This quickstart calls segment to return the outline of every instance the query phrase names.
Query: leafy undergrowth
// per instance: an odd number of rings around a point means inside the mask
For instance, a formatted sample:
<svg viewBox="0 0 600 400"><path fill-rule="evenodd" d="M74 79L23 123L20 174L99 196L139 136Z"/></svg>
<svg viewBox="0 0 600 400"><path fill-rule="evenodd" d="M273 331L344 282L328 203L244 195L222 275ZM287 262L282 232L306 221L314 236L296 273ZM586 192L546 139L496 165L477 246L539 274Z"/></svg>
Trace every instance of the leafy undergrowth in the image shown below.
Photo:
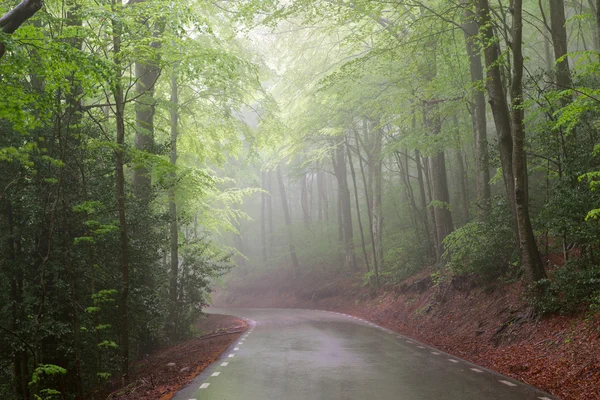
<svg viewBox="0 0 600 400"><path fill-rule="evenodd" d="M362 286L359 276L325 280L321 277L311 276L295 279L284 274L274 275L253 283L231 284L214 297L216 305L236 307L293 307L335 310L361 317L488 368L549 392L564 400L587 399L600 399L600 316L583 313L572 316L553 316L541 318L534 315L523 297L524 287L519 283L495 283L482 288L463 277L436 286L431 279L431 271L425 271L385 291L374 292Z"/></svg>
<svg viewBox="0 0 600 400"><path fill-rule="evenodd" d="M134 364L131 371L132 383L115 391L107 397L107 400L168 400L180 389L188 383L206 367L217 359L221 353L243 333L247 327L245 322L237 318L225 315L211 314L197 323L196 327L199 331L208 333L156 352Z"/></svg>

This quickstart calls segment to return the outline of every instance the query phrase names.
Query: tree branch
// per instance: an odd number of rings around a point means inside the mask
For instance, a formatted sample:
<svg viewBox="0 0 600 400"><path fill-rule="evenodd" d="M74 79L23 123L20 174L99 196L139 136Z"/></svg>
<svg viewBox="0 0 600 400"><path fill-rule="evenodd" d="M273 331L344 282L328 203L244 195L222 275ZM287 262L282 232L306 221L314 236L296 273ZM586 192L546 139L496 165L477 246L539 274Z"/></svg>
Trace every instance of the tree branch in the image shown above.
<svg viewBox="0 0 600 400"><path fill-rule="evenodd" d="M2 33L11 34L15 32L23 23L29 19L38 11L43 7L43 0L22 0L16 7L6 13L5 15L0 18L0 26ZM5 44L0 41L0 59L6 53Z"/></svg>

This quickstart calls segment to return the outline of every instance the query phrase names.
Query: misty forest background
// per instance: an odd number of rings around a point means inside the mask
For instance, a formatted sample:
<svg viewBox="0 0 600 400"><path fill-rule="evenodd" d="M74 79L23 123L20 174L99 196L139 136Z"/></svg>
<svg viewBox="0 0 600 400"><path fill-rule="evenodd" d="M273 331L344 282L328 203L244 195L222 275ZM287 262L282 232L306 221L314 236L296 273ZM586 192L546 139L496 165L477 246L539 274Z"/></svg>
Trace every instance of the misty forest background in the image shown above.
<svg viewBox="0 0 600 400"><path fill-rule="evenodd" d="M393 1L347 0L242 1L90 0L3 1L0 7L0 164L0 396L4 399L99 399L107 388L128 382L130 363L159 347L194 335L192 325L209 301L210 288L231 270L228 280L252 282L283 271L290 276L322 275L324 286L331 277L353 274L374 291L387 289L424 268L435 266L437 281L463 275L482 283L492 280L521 281L528 286L528 298L537 313L597 311L600 306L600 194L597 190L600 174L600 0L499 1L477 0Z"/></svg>

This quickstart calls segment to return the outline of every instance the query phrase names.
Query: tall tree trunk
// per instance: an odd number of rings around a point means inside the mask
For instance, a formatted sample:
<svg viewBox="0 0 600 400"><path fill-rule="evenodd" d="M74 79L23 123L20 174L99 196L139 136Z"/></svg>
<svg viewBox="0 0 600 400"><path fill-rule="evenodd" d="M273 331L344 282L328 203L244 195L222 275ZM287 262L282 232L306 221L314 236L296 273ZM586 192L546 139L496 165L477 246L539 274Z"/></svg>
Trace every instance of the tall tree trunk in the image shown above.
<svg viewBox="0 0 600 400"><path fill-rule="evenodd" d="M372 131L374 132L373 143L373 151L372 155L373 169L373 178L374 182L373 191L373 219L375 243L378 260L379 268L383 270L384 268L383 246L382 242L383 236L383 223L382 200L382 143L383 133L379 127Z"/></svg>
<svg viewBox="0 0 600 400"><path fill-rule="evenodd" d="M433 199L432 186L430 158L428 157L423 158L424 163L423 167L425 178L425 183L427 191L427 209L431 223L433 242L434 246L435 256L437 259L439 245L440 246L437 226L435 209L432 203Z"/></svg>
<svg viewBox="0 0 600 400"><path fill-rule="evenodd" d="M178 305L178 289L179 259L178 250L179 246L178 239L178 227L176 197L176 171L171 174L172 181L168 196L169 198L169 216L170 222L169 226L170 236L170 263L169 308L168 333L171 340L176 340L178 332L178 317L177 313ZM170 138L170 161L172 168L176 168L178 155L177 148L179 117L178 85L175 73L171 73L170 126L171 131Z"/></svg>
<svg viewBox="0 0 600 400"><path fill-rule="evenodd" d="M138 97L135 104L136 122L136 130L134 142L137 150L144 152L152 152L154 145L154 135L155 127L154 121L156 102L154 95L155 91L155 85L160 73L158 54L150 54L150 60L143 57L135 62L136 90ZM133 170L132 183L132 188L136 197L143 201L148 202L151 190L151 177L149 169L144 165L139 165ZM159 35L160 27L155 25L149 28L151 28L155 37ZM155 40L150 44L154 51L159 48L159 42ZM129 4L146 2L148 0L131 0ZM141 24L147 25L149 22L140 21Z"/></svg>
<svg viewBox="0 0 600 400"><path fill-rule="evenodd" d="M432 240L432 236L429 223L428 215L427 200L425 192L425 183L423 177L423 168L421 162L421 156L419 150L415 150L415 159L417 172L417 176L419 187L419 193L420 197L421 207L420 213L425 233L425 238L426 242L425 249L426 255L429 259L433 259L435 256L435 247L434 240Z"/></svg>
<svg viewBox="0 0 600 400"><path fill-rule="evenodd" d="M367 213L369 221L369 229L374 268L375 278L375 283L377 288L379 285L379 267L378 260L375 243L375 238L373 230L373 220L371 212L371 204L368 193L368 184L363 164L363 160L360 153L360 144L359 140L358 131L354 130L355 139L357 146L357 155L359 160L359 164L364 188L366 201L367 205Z"/></svg>
<svg viewBox="0 0 600 400"><path fill-rule="evenodd" d="M523 27L522 16L522 0L513 0L513 41L512 45L513 63L513 76L511 90L512 105L511 112L513 132L513 162L515 185L515 198L521 255L521 262L526 272L527 277L530 282L535 282L546 277L546 275L533 232L528 209L527 168L527 162L524 147L524 119L522 79L524 70L522 48L522 31Z"/></svg>
<svg viewBox="0 0 600 400"><path fill-rule="evenodd" d="M403 154L404 158L404 161L401 157L401 153L399 151L395 151L394 153L399 170L400 179L405 188L405 192L407 201L409 205L411 221L415 229L416 236L418 239L421 235L421 231L417 219L419 212L411 185L408 161L408 154L405 150Z"/></svg>
<svg viewBox="0 0 600 400"><path fill-rule="evenodd" d="M324 172L320 168L320 164L318 161L317 166L317 182L318 210L319 220L329 221L329 215L328 204L327 191L325 181Z"/></svg>
<svg viewBox="0 0 600 400"><path fill-rule="evenodd" d="M122 285L119 298L121 367L122 380L126 383L129 379L129 314L128 305L129 283L129 266L128 239L126 215L124 163L125 119L125 109L124 94L121 79L122 70L121 51L121 44L122 26L118 20L112 19L113 31L113 42L114 62L117 67L116 71L114 91L115 104L116 132L115 165L116 191L120 236L120 249L119 253ZM122 6L120 2L113 0L113 12L117 13Z"/></svg>
<svg viewBox="0 0 600 400"><path fill-rule="evenodd" d="M488 0L476 0L476 5L477 15L481 29L481 33L482 41L488 45L484 49L485 62L487 69L486 87L498 137L499 150L504 183L508 201L510 205L513 219L513 224L515 231L515 237L518 238L518 232L516 220L516 206L514 196L514 180L512 160L513 152L513 142L511 128L511 120L506 95L502 82L500 66L500 51L498 40L493 31Z"/></svg>
<svg viewBox="0 0 600 400"><path fill-rule="evenodd" d="M599 54L599 58L600 56L600 0L596 0L595 7L595 12L596 32L596 50Z"/></svg>
<svg viewBox="0 0 600 400"><path fill-rule="evenodd" d="M460 195L460 202L462 210L464 217L464 223L468 223L469 219L468 195L467 184L467 174L464 163L463 157L463 153L461 149L456 149L456 155L458 170L458 180Z"/></svg>
<svg viewBox="0 0 600 400"><path fill-rule="evenodd" d="M308 228L311 223L310 206L308 197L309 195L308 178L308 174L306 173L302 175L301 190L301 201L302 217L304 225Z"/></svg>
<svg viewBox="0 0 600 400"><path fill-rule="evenodd" d="M433 206L435 217L437 236L437 243L436 254L439 261L444 251L443 246L443 239L454 230L452 216L450 208L450 203L445 162L445 155L443 150L438 150L435 154L430 157L430 168L433 199ZM436 104L426 104L424 111L424 124L435 137L441 133L441 121L438 108Z"/></svg>
<svg viewBox="0 0 600 400"><path fill-rule="evenodd" d="M566 55L568 51L567 46L567 38L564 0L549 0L550 9L551 33L554 50L556 65L556 82L559 89L572 88L572 82L568 59Z"/></svg>
<svg viewBox="0 0 600 400"><path fill-rule="evenodd" d="M270 170L266 172L266 183L265 188L268 193L266 196L266 204L267 226L267 233L269 250L269 254L272 255L272 251L273 223L273 209L272 205L274 193L272 189L272 173Z"/></svg>
<svg viewBox="0 0 600 400"><path fill-rule="evenodd" d="M265 264L267 260L267 255L266 232L266 200L267 194L263 192L261 195L261 241L263 261ZM266 174L265 170L261 172L262 184L263 190L267 190Z"/></svg>
<svg viewBox="0 0 600 400"><path fill-rule="evenodd" d="M338 184L338 195L340 199L340 213L342 225L342 237L343 241L345 258L344 262L346 270L356 271L357 267L354 249L352 219L350 193L347 178L347 171L343 139L337 142L335 147L334 168L335 174Z"/></svg>
<svg viewBox="0 0 600 400"><path fill-rule="evenodd" d="M358 190L356 182L356 176L353 162L352 157L348 143L347 138L346 138L345 142L351 174L353 185L356 206L357 218L361 238L361 242L363 253L365 260L365 264L368 272L370 272L370 268L366 246L364 237L364 233L360 211L359 202Z"/></svg>
<svg viewBox="0 0 600 400"><path fill-rule="evenodd" d="M491 207L491 193L490 186L489 157L487 145L487 129L485 95L483 91L478 89L479 85L483 82L483 68L480 54L475 43L478 33L478 28L475 15L469 2L471 0L463 0L464 9L463 14L463 30L465 38L466 47L466 51L469 58L469 63L472 89L471 106L471 118L474 135L475 151L475 175L477 199L477 216L479 221L484 221L488 218Z"/></svg>
<svg viewBox="0 0 600 400"><path fill-rule="evenodd" d="M19 332L21 328L21 323L23 320L23 271L18 264L18 260L19 252L14 230L14 212L11 200L6 200L6 222L8 226L8 237L6 245L7 251L6 258L10 267L12 277L11 282L10 298L11 306L11 317L8 324L10 332ZM29 399L29 393L28 386L29 376L27 358L27 353L22 350L15 352L13 362L14 392L19 399Z"/></svg>
<svg viewBox="0 0 600 400"><path fill-rule="evenodd" d="M299 273L299 264L295 248L291 226L292 224L290 212L289 210L287 197L280 166L277 166L277 179L282 203L282 207L284 212L284 217L288 235L289 250L293 268L296 275Z"/></svg>

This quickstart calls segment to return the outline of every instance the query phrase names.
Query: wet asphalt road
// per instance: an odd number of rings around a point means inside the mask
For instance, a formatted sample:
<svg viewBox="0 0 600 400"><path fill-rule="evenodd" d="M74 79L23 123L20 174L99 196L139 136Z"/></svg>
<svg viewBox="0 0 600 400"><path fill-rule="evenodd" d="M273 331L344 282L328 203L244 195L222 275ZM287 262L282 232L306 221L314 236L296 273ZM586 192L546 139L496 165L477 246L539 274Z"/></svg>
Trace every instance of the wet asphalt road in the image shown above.
<svg viewBox="0 0 600 400"><path fill-rule="evenodd" d="M207 368L186 387L175 395L174 400L351 400L357 399L378 400L547 400L555 398L519 382L492 372L365 321L341 314L323 311L287 309L212 309L208 312L233 315L247 319L251 325L244 335L227 349L217 361Z"/></svg>

